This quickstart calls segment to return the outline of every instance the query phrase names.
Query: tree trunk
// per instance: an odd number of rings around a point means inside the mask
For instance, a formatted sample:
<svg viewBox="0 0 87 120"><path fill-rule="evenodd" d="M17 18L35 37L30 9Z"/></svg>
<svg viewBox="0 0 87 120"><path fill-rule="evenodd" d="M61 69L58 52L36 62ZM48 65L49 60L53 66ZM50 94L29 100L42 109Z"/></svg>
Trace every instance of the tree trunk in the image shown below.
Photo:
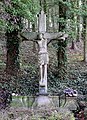
<svg viewBox="0 0 87 120"><path fill-rule="evenodd" d="M81 15L77 15L77 37L76 42L83 42L81 41L82 37L82 25L83 19ZM82 7L82 1L81 0L77 0L77 7L81 9Z"/></svg>
<svg viewBox="0 0 87 120"><path fill-rule="evenodd" d="M80 21L79 30L80 28L79 33L79 41L82 42L81 39L82 41L82 29L83 19L81 15L80 17Z"/></svg>
<svg viewBox="0 0 87 120"><path fill-rule="evenodd" d="M63 19L63 21L59 22L59 31L63 31L64 30L66 26L64 20L67 20L66 19L66 7L67 6L63 5L63 3L59 2L59 18L62 19ZM62 0L65 1L67 0Z"/></svg>
<svg viewBox="0 0 87 120"><path fill-rule="evenodd" d="M83 17L83 34L84 46L84 61L87 62L87 16L85 14ZM84 0L82 1L83 5L84 8L86 12L87 10L87 8L84 6L87 4L86 0Z"/></svg>
<svg viewBox="0 0 87 120"><path fill-rule="evenodd" d="M7 55L6 68L6 73L13 75L16 75L18 71L19 67L20 69L19 59L19 55L18 57L19 51L19 41L17 35L18 35L18 31L14 30L13 32L7 33L9 32L6 33L7 39Z"/></svg>
<svg viewBox="0 0 87 120"><path fill-rule="evenodd" d="M66 63L67 59L66 52L67 41L65 40L66 41L61 40L59 41L58 42L58 48L57 52L58 66L58 76L61 80L65 79L66 69L67 71L66 67ZM59 31L63 31L64 30L66 26L65 22L66 18L66 6L64 6L60 1L59 3L59 16L60 20L62 17L64 20L64 22L59 22ZM65 0L64 0L62 1L67 1Z"/></svg>
<svg viewBox="0 0 87 120"><path fill-rule="evenodd" d="M33 51L35 54L36 50L36 42L33 42ZM33 22L32 27L32 31L35 32L35 24Z"/></svg>
<svg viewBox="0 0 87 120"><path fill-rule="evenodd" d="M78 49L74 40L72 40L72 43L70 49L77 50L78 50Z"/></svg>
<svg viewBox="0 0 87 120"><path fill-rule="evenodd" d="M84 26L84 33L83 37L84 41L84 61L87 62L87 18L84 18L84 24L83 22Z"/></svg>
<svg viewBox="0 0 87 120"><path fill-rule="evenodd" d="M67 58L66 53L66 51L67 41L64 41L62 40L58 42L58 49L57 53L58 65L58 76L61 80L64 79L65 79L65 75L67 71L65 70L67 70L66 65Z"/></svg>

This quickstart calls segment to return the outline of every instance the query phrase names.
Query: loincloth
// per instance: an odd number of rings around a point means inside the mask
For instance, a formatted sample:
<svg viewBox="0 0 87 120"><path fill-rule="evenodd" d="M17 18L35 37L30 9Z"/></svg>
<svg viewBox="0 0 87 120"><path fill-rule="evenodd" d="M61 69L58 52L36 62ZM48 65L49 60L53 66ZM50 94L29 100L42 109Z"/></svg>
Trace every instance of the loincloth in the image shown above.
<svg viewBox="0 0 87 120"><path fill-rule="evenodd" d="M42 53L38 54L38 64L41 65L48 64L49 60L48 53L46 52L47 53Z"/></svg>

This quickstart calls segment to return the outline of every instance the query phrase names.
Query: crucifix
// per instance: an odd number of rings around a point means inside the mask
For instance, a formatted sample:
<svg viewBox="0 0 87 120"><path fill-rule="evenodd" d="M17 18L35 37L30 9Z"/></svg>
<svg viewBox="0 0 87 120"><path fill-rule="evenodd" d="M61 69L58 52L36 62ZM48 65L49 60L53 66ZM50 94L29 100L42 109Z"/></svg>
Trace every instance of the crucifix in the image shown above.
<svg viewBox="0 0 87 120"><path fill-rule="evenodd" d="M38 27L38 29L39 27L38 32L31 32L33 33L25 32L21 34L23 35L21 35L24 40L26 39L27 40L35 41L38 45L38 62L40 69L40 73L39 88L39 94L47 94L47 66L49 62L48 52L47 49L47 45L53 40L62 40L64 41L68 36L68 35L62 32L56 33L50 33L46 32L46 13L45 15L43 9L39 15Z"/></svg>

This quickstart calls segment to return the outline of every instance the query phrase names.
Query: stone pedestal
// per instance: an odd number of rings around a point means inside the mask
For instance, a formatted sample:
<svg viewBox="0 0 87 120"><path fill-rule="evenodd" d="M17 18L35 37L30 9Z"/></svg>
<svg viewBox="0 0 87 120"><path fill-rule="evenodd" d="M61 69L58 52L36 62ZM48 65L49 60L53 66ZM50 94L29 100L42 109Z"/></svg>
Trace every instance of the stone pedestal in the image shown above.
<svg viewBox="0 0 87 120"><path fill-rule="evenodd" d="M52 100L50 100L52 99L47 96L41 95L39 95L36 99L37 106L47 106L51 105Z"/></svg>
<svg viewBox="0 0 87 120"><path fill-rule="evenodd" d="M43 94L38 94L36 98L35 99L35 103L34 101L33 107L41 107L46 108L54 106L53 105L52 98L49 97L47 93L46 94L42 93Z"/></svg>
<svg viewBox="0 0 87 120"><path fill-rule="evenodd" d="M39 85L39 94L37 95L46 95L47 97L48 93L47 95L47 90L45 85Z"/></svg>

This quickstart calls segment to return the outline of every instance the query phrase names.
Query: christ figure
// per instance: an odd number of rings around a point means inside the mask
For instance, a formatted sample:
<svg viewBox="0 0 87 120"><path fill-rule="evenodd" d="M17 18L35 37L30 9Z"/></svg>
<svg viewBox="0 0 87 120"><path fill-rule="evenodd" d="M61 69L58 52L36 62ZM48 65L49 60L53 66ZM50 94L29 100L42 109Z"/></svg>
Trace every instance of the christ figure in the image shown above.
<svg viewBox="0 0 87 120"><path fill-rule="evenodd" d="M46 87L47 85L47 65L49 61L49 59L47 49L47 39L44 38L44 34L42 34L44 33L40 34L39 38L40 36L40 40L38 42L39 49L37 50L39 50L38 55L38 63L40 67L40 83L38 84L43 85Z"/></svg>

